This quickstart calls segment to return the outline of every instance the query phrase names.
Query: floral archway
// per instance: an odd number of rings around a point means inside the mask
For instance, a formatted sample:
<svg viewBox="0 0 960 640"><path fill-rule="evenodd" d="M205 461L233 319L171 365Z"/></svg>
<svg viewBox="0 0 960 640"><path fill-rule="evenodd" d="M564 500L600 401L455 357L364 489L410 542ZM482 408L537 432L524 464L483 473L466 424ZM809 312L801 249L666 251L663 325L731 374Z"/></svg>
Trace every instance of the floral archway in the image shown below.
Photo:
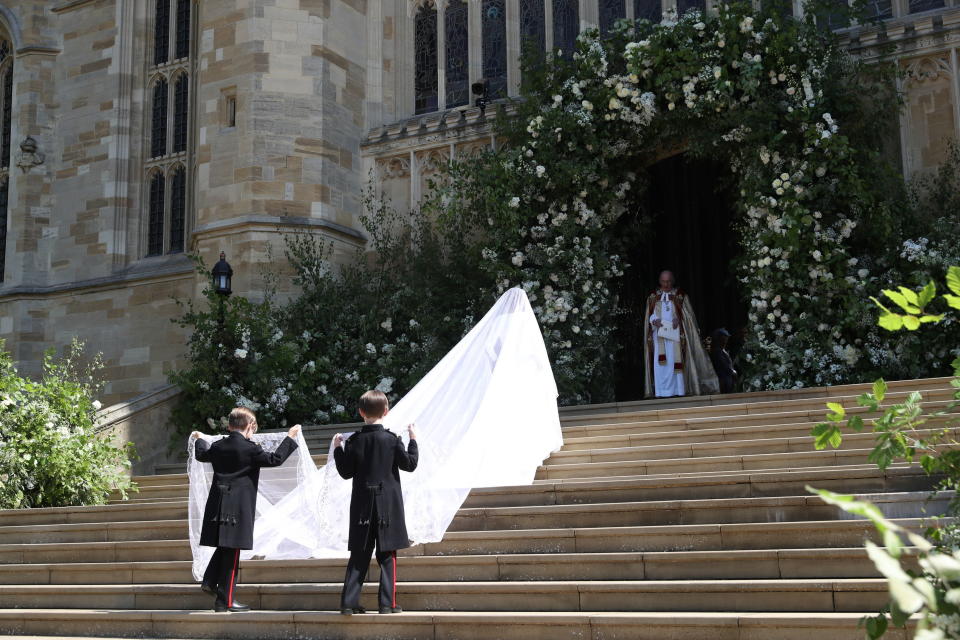
<svg viewBox="0 0 960 640"><path fill-rule="evenodd" d="M503 125L507 147L485 159L456 166L442 198L449 217L473 217L481 228L483 267L501 290L519 284L530 293L569 401L598 400L602 395L591 382L610 366L614 317L619 311L613 284L624 275L624 259L611 230L646 183L637 168L665 149L683 147L694 155L724 159L735 176L741 254L733 267L749 299L748 388L786 388L847 381L874 366L866 353L873 330L854 302L875 270L884 268L876 250L891 226L891 210L877 185L885 167L879 155L880 126L897 114L892 78L883 67L860 65L838 46L833 34L817 27L814 21L786 18L777 12L757 13L747 4L721 4L715 16L692 11L661 23L623 23L612 35L584 34L572 55L561 55L526 75L528 99L518 105L519 115Z"/></svg>

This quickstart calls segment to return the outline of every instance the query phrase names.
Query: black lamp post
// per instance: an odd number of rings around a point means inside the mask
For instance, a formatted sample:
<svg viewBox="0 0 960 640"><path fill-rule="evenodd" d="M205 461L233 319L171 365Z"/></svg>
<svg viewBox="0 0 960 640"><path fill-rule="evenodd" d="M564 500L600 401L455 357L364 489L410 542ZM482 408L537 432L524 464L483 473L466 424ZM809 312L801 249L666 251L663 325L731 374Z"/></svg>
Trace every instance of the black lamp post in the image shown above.
<svg viewBox="0 0 960 640"><path fill-rule="evenodd" d="M476 95L475 104L481 111L483 114L488 101L488 82L484 79L479 80L481 81L476 82L471 85L471 92L475 97Z"/></svg>
<svg viewBox="0 0 960 640"><path fill-rule="evenodd" d="M212 269L213 280L213 284L215 292L223 296L228 296L232 293L231 286L233 271L230 265L225 261L225 253L221 251L219 260Z"/></svg>
<svg viewBox="0 0 960 640"><path fill-rule="evenodd" d="M226 301L232 292L231 285L233 270L225 259L225 253L221 251L219 260L212 269L212 275L214 291L218 294L218 320L219 340L221 345L220 352L220 370L226 374L228 385L230 380L228 362L225 357L224 350L226 341L225 312Z"/></svg>

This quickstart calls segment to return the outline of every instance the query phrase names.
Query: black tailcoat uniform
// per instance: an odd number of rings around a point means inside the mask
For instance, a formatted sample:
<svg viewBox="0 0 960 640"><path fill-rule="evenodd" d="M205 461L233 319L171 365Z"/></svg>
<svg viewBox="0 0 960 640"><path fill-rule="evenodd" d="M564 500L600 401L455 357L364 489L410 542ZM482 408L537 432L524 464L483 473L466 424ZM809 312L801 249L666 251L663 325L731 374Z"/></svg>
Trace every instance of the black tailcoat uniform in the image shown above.
<svg viewBox="0 0 960 640"><path fill-rule="evenodd" d="M381 574L379 600L381 609L395 607L396 550L410 547L406 528L402 492L399 471L414 472L418 461L417 443L412 439L406 449L400 437L387 430L380 424L366 425L347 440L343 448L335 447L334 458L338 473L345 479L352 479L348 548L351 554L347 569L341 601L341 608L357 608L361 589L375 545Z"/></svg>
<svg viewBox="0 0 960 640"><path fill-rule="evenodd" d="M238 431L231 431L227 436L210 445L204 439L197 439L194 446L195 458L199 461L212 463L214 474L203 517L200 544L217 548L204 575L203 583L216 590L218 604L233 605L233 592L238 570L239 550L253 548L253 533L260 468L280 466L297 447L297 443L288 437L283 440L275 452L267 452L259 445L247 439Z"/></svg>

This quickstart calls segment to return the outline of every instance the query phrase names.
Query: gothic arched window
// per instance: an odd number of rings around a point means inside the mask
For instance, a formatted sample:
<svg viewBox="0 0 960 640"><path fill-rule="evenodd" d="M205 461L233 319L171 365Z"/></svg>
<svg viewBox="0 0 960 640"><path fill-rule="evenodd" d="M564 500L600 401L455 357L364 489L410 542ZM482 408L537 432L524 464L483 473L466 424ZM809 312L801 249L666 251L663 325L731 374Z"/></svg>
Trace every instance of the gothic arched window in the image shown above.
<svg viewBox="0 0 960 640"><path fill-rule="evenodd" d="M151 83L149 94L151 101L147 117L148 153L144 171L143 208L147 216L141 226L141 250L147 257L185 251L186 247L189 194L191 179L191 116L194 110L195 91L191 90L191 79L193 47L193 0L151 0L154 5L154 62L150 70Z"/></svg>
<svg viewBox="0 0 960 640"><path fill-rule="evenodd" d="M926 11L934 9L941 8L945 6L944 0L908 0L908 11L912 14Z"/></svg>
<svg viewBox="0 0 960 640"><path fill-rule="evenodd" d="M0 112L2 119L0 123L0 282L4 281L8 216L9 174L11 155L12 127L12 111L14 76L12 48L8 40L0 40L0 90Z"/></svg>
<svg viewBox="0 0 960 640"><path fill-rule="evenodd" d="M469 102L469 58L468 19L467 6L463 0L450 0L445 12L445 41L444 45L446 61L445 67L446 95L446 107L450 108L465 105Z"/></svg>
<svg viewBox="0 0 960 640"><path fill-rule="evenodd" d="M175 57L178 59L189 57L190 52L191 18L191 12L190 8L191 0L177 0L176 27L176 38Z"/></svg>
<svg viewBox="0 0 960 640"><path fill-rule="evenodd" d="M166 79L160 78L153 87L152 104L151 145L151 157L156 158L166 154L166 150L168 102L168 85Z"/></svg>
<svg viewBox="0 0 960 640"><path fill-rule="evenodd" d="M12 57L4 55L4 58L12 60L7 64L2 66L2 80L3 90L2 97L3 101L2 112L2 144L0 144L0 157L2 157L2 167L10 167L12 135L13 76Z"/></svg>
<svg viewBox="0 0 960 640"><path fill-rule="evenodd" d="M186 151L187 143L189 102L189 79L186 74L181 74L175 82L174 89L173 150L174 153Z"/></svg>
<svg viewBox="0 0 960 640"><path fill-rule="evenodd" d="M415 18L415 34L414 38L415 64L415 79L414 83L415 97L415 113L419 114L434 111L438 108L438 59L437 55L438 39L437 11L434 6L420 6Z"/></svg>
<svg viewBox="0 0 960 640"><path fill-rule="evenodd" d="M662 10L661 0L634 0L634 15L636 19L645 19L658 24L662 19L663 9Z"/></svg>
<svg viewBox="0 0 960 640"><path fill-rule="evenodd" d="M174 169L171 180L170 235L170 252L182 252L184 248L184 239L186 204L186 170L182 165Z"/></svg>
<svg viewBox="0 0 960 640"><path fill-rule="evenodd" d="M690 10L696 9L702 12L706 10L706 4L705 0L677 0L677 14L682 15Z"/></svg>
<svg viewBox="0 0 960 640"><path fill-rule="evenodd" d="M482 7L482 46L483 76L488 83L488 97L497 98L506 96L507 78L506 37L506 13L505 0L483 0Z"/></svg>
<svg viewBox="0 0 960 640"><path fill-rule="evenodd" d="M610 31L617 20L625 18L626 14L624 0L600 0L599 9L599 25L601 33L606 33Z"/></svg>
<svg viewBox="0 0 960 640"><path fill-rule="evenodd" d="M154 37L154 65L160 65L168 61L169 53L170 11L170 7L169 0L157 0L155 10Z"/></svg>
<svg viewBox="0 0 960 640"><path fill-rule="evenodd" d="M149 185L149 203L148 208L149 220L147 248L147 256L153 256L163 254L163 232L165 208L165 178L162 172L157 171L152 174Z"/></svg>
<svg viewBox="0 0 960 640"><path fill-rule="evenodd" d="M527 46L532 46L542 52L546 47L545 36L545 9L543 0L520 0L519 9L520 35L522 43Z"/></svg>
<svg viewBox="0 0 960 640"><path fill-rule="evenodd" d="M575 49L576 38L579 34L579 0L553 0L553 40L555 49L560 49L563 56L571 56Z"/></svg>

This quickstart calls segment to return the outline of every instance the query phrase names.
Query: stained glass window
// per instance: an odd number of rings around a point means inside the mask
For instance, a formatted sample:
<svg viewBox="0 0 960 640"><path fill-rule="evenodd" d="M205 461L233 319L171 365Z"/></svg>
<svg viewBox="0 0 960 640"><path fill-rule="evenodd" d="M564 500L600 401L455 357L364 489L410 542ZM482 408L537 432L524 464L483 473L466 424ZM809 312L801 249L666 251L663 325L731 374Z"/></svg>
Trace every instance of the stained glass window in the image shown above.
<svg viewBox="0 0 960 640"><path fill-rule="evenodd" d="M168 85L166 80L162 78L156 82L153 90L152 119L151 157L158 157L166 154L167 123L167 113Z"/></svg>
<svg viewBox="0 0 960 640"><path fill-rule="evenodd" d="M186 171L182 166L175 169L172 178L171 185L170 252L180 252L184 250L184 238L186 203Z"/></svg>
<svg viewBox="0 0 960 640"><path fill-rule="evenodd" d="M913 14L943 7L945 6L944 0L909 0L909 13Z"/></svg>
<svg viewBox="0 0 960 640"><path fill-rule="evenodd" d="M483 76L488 83L488 97L493 98L506 96L507 78L506 39L506 15L505 0L483 0L482 7L482 44Z"/></svg>
<svg viewBox="0 0 960 640"><path fill-rule="evenodd" d="M624 0L599 0L599 26L601 33L606 33L610 31L617 20L625 18L626 16Z"/></svg>
<svg viewBox="0 0 960 640"><path fill-rule="evenodd" d="M2 145L0 148L0 156L2 159L0 166L9 168L10 164L12 135L12 110L13 88L13 70L12 66L8 66L3 76Z"/></svg>
<svg viewBox="0 0 960 640"><path fill-rule="evenodd" d="M189 81L187 76L184 74L178 77L175 83L174 94L174 122L173 153L185 151L187 146L188 120L189 102Z"/></svg>
<svg viewBox="0 0 960 640"><path fill-rule="evenodd" d="M179 59L188 57L190 52L190 5L192 0L178 0L177 5L176 28L176 58Z"/></svg>
<svg viewBox="0 0 960 640"><path fill-rule="evenodd" d="M645 19L658 24L662 18L662 9L661 0L634 0L634 15L636 19Z"/></svg>
<svg viewBox="0 0 960 640"><path fill-rule="evenodd" d="M446 107L450 108L469 104L469 57L468 34L468 19L467 6L463 0L450 0L445 12L445 45L446 67L445 71L446 85Z"/></svg>
<svg viewBox="0 0 960 640"><path fill-rule="evenodd" d="M787 17L791 17L793 14L793 0L762 0L761 5L764 11L772 11L778 13L782 16Z"/></svg>
<svg viewBox="0 0 960 640"><path fill-rule="evenodd" d="M154 0L156 4L154 29L155 53L151 73L149 124L146 134L150 137L145 142L149 151L144 177L146 201L142 207L145 214L146 239L145 256L155 256L170 252L182 252L185 247L187 213L186 209L191 180L184 163L189 161L189 136L192 107L191 72L193 0Z"/></svg>
<svg viewBox="0 0 960 640"><path fill-rule="evenodd" d="M829 30L843 28L849 26L849 17L846 10L846 0L830 0L821 4L817 7L816 18L816 22L821 28Z"/></svg>
<svg viewBox="0 0 960 640"><path fill-rule="evenodd" d="M892 2L891 0L871 0L866 3L866 8L869 18L878 19L888 19L893 17Z"/></svg>
<svg viewBox="0 0 960 640"><path fill-rule="evenodd" d="M546 47L545 36L545 15L544 0L520 0L519 11L520 33L522 44L530 43L539 50L544 51Z"/></svg>
<svg viewBox="0 0 960 640"><path fill-rule="evenodd" d="M560 49L563 55L568 57L572 55L575 50L576 39L579 33L579 0L553 0L553 25L554 49Z"/></svg>
<svg viewBox="0 0 960 640"><path fill-rule="evenodd" d="M438 41L437 10L431 6L423 6L418 10L415 20L415 80L414 84L415 92L415 113L419 114L434 111L438 108Z"/></svg>
<svg viewBox="0 0 960 640"><path fill-rule="evenodd" d="M705 5L705 0L677 0L677 9L678 15L681 15L692 9L697 9L701 11L705 11L706 3Z"/></svg>
<svg viewBox="0 0 960 640"><path fill-rule="evenodd" d="M155 20L154 31L154 64L159 65L168 62L169 52L170 10L169 0L156 0Z"/></svg>
<svg viewBox="0 0 960 640"><path fill-rule="evenodd" d="M8 215L8 178L4 178L0 183L0 282L3 282L5 274L5 261L7 233Z"/></svg>
<svg viewBox="0 0 960 640"><path fill-rule="evenodd" d="M148 256L159 255L163 253L163 223L164 213L165 179L162 173L157 170L150 181L149 200Z"/></svg>

